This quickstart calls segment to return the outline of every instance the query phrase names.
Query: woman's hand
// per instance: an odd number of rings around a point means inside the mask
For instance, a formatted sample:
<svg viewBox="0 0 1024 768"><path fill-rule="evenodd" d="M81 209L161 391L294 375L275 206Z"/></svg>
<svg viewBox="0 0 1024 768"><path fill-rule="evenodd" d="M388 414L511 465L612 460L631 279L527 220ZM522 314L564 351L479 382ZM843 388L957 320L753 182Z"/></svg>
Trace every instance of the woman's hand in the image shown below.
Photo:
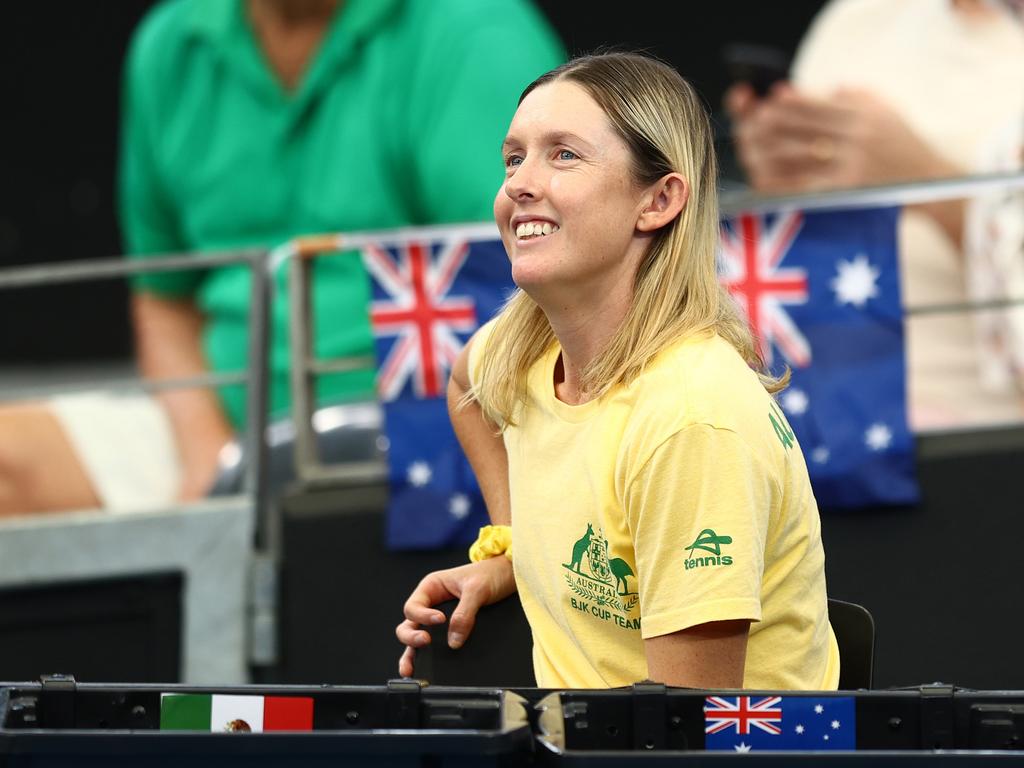
<svg viewBox="0 0 1024 768"><path fill-rule="evenodd" d="M473 628L477 612L481 606L488 605L510 596L516 590L512 565L506 556L497 556L482 561L431 573L422 579L404 605L405 620L396 627L396 637L406 648L399 660L399 673L403 678L413 675L415 650L430 643L430 635L421 627L438 625L446 621L445 613L432 607L450 599L459 599L458 605L452 615L448 633L448 645L454 649L461 647Z"/></svg>

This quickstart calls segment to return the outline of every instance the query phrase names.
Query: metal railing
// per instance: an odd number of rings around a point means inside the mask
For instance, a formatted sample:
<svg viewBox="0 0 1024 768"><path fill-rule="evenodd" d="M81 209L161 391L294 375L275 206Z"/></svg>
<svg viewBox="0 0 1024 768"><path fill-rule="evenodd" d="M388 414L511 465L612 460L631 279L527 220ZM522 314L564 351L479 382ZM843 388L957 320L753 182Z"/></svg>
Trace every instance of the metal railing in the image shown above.
<svg viewBox="0 0 1024 768"><path fill-rule="evenodd" d="M836 210L925 203L971 197L986 192L1024 190L1024 171L988 173L931 180L784 195L765 195L744 191L724 192L720 199L720 208L723 216L731 217L740 213L792 210Z"/></svg>
<svg viewBox="0 0 1024 768"><path fill-rule="evenodd" d="M54 394L98 390L114 392L136 391L157 392L179 388L243 384L247 386L245 451L249 457L243 491L252 497L257 551L276 559L280 544L280 524L270 514L269 496L266 479L267 368L271 293L267 250L246 250L185 254L157 254L141 259L116 258L74 263L63 263L0 269L0 291L31 287L75 283L167 272L205 270L239 264L248 264L251 276L248 359L248 370L209 374L195 377L158 379L126 378L71 382L25 390L14 389L3 392L2 400L37 399Z"/></svg>

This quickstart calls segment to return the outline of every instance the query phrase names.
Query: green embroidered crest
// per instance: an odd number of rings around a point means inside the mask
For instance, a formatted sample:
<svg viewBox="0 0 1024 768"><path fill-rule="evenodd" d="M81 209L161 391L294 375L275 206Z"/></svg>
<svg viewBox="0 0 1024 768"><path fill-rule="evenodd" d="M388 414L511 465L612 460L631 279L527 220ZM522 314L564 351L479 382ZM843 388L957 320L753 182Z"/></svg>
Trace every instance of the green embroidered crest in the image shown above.
<svg viewBox="0 0 1024 768"><path fill-rule="evenodd" d="M586 533L573 544L570 562L561 564L568 572L565 577L568 586L576 597L570 599L571 606L579 611L591 614L606 621L612 621L619 626L628 629L639 629L640 619L627 616L638 607L639 597L635 590L629 591L629 577L635 578L634 571L625 559L608 557L608 540L599 532L595 532L592 525L588 523ZM582 565L585 557L587 566Z"/></svg>

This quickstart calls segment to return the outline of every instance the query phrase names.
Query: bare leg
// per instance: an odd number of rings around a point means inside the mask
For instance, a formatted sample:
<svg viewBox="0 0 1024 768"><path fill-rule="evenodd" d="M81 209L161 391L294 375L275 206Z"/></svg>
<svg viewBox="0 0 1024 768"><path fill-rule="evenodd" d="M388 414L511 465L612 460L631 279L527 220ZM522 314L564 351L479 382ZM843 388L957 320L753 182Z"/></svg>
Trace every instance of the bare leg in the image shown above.
<svg viewBox="0 0 1024 768"><path fill-rule="evenodd" d="M45 406L33 403L0 405L0 516L99 507L101 502L57 420Z"/></svg>

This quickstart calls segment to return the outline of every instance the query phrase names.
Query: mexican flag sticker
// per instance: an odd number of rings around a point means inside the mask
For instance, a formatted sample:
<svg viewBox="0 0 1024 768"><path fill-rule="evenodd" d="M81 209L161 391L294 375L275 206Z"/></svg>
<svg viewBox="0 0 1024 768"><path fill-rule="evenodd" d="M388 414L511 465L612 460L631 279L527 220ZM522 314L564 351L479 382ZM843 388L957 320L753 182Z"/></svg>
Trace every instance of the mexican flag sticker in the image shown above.
<svg viewBox="0 0 1024 768"><path fill-rule="evenodd" d="M287 697L205 694L175 694L163 693L161 697L160 729L227 732L311 731L313 726L313 699L309 697Z"/></svg>

